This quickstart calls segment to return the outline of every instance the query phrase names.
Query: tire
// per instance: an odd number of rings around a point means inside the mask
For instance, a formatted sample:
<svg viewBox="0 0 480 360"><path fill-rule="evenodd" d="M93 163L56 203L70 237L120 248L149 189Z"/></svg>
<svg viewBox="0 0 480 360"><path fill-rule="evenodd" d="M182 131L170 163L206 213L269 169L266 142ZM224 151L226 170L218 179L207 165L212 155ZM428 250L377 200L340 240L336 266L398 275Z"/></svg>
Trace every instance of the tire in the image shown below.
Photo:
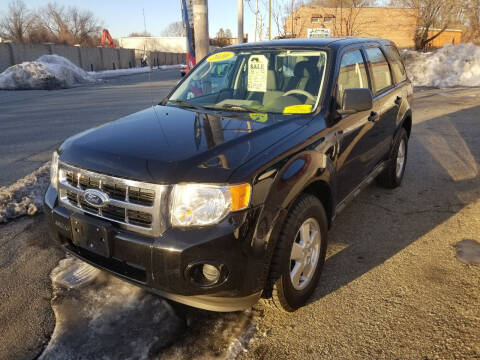
<svg viewBox="0 0 480 360"><path fill-rule="evenodd" d="M272 287L272 302L279 309L290 312L294 311L305 304L315 289L318 282L325 259L327 244L327 219L323 205L317 197L309 194L303 194L294 203L288 213L282 228L272 259L268 284ZM304 235L300 234L301 229L305 230ZM310 240L310 246L303 239ZM296 252L292 252L295 243ZM318 231L318 237L313 236ZM293 261L292 257L297 259Z"/></svg>
<svg viewBox="0 0 480 360"><path fill-rule="evenodd" d="M408 136L406 130L402 127L398 132L395 138L394 147L393 145L391 156L388 162L387 168L377 177L377 182L381 187L392 189L400 186L403 178L407 161L408 147ZM399 159L402 159L402 152L403 154L403 161ZM401 165L398 163L401 162Z"/></svg>

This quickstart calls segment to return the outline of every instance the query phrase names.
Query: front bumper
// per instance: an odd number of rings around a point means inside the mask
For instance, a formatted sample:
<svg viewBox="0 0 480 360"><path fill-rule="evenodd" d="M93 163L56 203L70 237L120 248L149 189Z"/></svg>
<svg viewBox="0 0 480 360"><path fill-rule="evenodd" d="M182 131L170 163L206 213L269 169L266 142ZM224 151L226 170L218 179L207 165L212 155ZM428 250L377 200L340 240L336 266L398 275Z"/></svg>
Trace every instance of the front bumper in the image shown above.
<svg viewBox="0 0 480 360"><path fill-rule="evenodd" d="M109 257L102 256L72 244L72 231L70 223L71 211L59 205L57 192L50 185L45 196L44 207L52 237L63 246L66 251L93 265L166 298L192 306L214 311L234 311L246 309L258 301L263 289L266 273L264 254L252 248L251 242L259 209L251 209L227 218L218 225L192 230L185 230L170 228L159 237L149 237L116 227L111 240L111 252ZM205 263L221 264L226 274L225 279L215 285L205 286L193 281L188 270L192 264Z"/></svg>

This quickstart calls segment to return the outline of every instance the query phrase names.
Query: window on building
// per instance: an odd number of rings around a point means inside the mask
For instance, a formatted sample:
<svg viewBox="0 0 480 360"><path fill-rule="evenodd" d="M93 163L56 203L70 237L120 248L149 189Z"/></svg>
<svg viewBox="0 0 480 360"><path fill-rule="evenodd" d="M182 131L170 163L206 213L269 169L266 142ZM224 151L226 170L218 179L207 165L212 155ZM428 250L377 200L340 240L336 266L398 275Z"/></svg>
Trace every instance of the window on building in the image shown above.
<svg viewBox="0 0 480 360"><path fill-rule="evenodd" d="M402 63L400 55L396 47L392 46L385 46L386 53L387 57L388 58L391 65L392 72L394 76L395 81L398 83L403 81L407 78L405 69L403 63Z"/></svg>
<svg viewBox="0 0 480 360"><path fill-rule="evenodd" d="M367 73L363 57L360 50L354 50L343 55L339 74L337 82L337 102L340 106L343 99L343 94L345 89L356 88L369 88Z"/></svg>
<svg viewBox="0 0 480 360"><path fill-rule="evenodd" d="M367 57L373 80L373 89L375 94L376 94L389 87L392 85L392 79L389 66L385 57L380 49L375 47L375 48L366 48Z"/></svg>
<svg viewBox="0 0 480 360"><path fill-rule="evenodd" d="M320 23L322 18L321 16L312 16L311 19L311 23Z"/></svg>
<svg viewBox="0 0 480 360"><path fill-rule="evenodd" d="M334 16L330 15L331 16L325 16L324 21L324 23L332 23Z"/></svg>

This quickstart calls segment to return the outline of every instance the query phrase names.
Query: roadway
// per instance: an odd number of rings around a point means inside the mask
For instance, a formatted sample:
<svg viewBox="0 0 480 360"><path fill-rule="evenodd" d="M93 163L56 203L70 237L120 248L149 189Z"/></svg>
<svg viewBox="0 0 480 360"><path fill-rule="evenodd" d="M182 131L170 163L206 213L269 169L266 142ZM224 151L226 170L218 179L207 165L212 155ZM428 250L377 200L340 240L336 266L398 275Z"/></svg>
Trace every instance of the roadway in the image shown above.
<svg viewBox="0 0 480 360"><path fill-rule="evenodd" d="M7 91L0 89L0 186L8 185L28 174L50 159L52 151L66 138L84 130L119 118L158 103L180 79L179 69L155 70L151 72L108 79L99 84L84 86L61 90Z"/></svg>

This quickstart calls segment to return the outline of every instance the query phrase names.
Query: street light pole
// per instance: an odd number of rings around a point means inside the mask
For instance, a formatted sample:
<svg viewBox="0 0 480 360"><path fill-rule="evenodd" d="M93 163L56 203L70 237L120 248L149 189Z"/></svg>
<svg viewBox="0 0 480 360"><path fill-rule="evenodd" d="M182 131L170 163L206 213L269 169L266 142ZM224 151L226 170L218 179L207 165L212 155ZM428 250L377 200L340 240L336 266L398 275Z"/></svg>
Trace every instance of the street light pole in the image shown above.
<svg viewBox="0 0 480 360"><path fill-rule="evenodd" d="M256 43L257 39L258 25L258 0L256 0L256 4L255 17L255 29L254 40Z"/></svg>
<svg viewBox="0 0 480 360"><path fill-rule="evenodd" d="M238 29L237 44L239 44L243 43L244 38L243 35L243 0L237 0L238 21Z"/></svg>
<svg viewBox="0 0 480 360"><path fill-rule="evenodd" d="M268 35L269 40L271 40L271 0L269 0L269 7L268 11L269 15L267 16L269 16L269 20Z"/></svg>
<svg viewBox="0 0 480 360"><path fill-rule="evenodd" d="M208 9L207 0L193 0L193 11L195 38L195 52L197 63L201 61L209 52L209 44L208 21Z"/></svg>

